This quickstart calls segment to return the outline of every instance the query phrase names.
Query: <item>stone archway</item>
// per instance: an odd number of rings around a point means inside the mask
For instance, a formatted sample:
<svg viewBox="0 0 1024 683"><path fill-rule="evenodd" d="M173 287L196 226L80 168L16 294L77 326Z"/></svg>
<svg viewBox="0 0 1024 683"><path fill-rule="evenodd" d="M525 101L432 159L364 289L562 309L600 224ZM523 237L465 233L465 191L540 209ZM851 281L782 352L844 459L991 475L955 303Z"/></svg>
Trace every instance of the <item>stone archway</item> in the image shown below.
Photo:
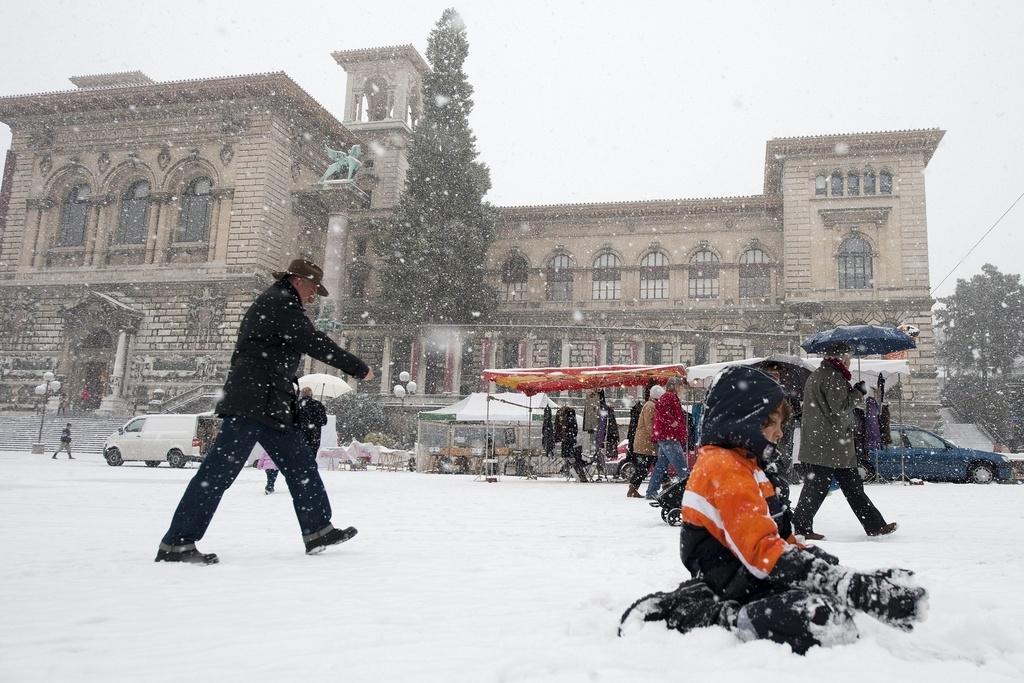
<svg viewBox="0 0 1024 683"><path fill-rule="evenodd" d="M110 412L123 412L124 408L122 399L127 353L131 338L137 330L142 314L113 296L88 290L83 296L63 309L62 314L64 321L62 352L59 366L66 388L64 395L69 404L79 410Z"/></svg>
<svg viewBox="0 0 1024 683"><path fill-rule="evenodd" d="M74 343L68 377L69 385L67 394L72 406L79 410L96 410L102 400L110 391L115 348L113 336L104 329L93 329Z"/></svg>

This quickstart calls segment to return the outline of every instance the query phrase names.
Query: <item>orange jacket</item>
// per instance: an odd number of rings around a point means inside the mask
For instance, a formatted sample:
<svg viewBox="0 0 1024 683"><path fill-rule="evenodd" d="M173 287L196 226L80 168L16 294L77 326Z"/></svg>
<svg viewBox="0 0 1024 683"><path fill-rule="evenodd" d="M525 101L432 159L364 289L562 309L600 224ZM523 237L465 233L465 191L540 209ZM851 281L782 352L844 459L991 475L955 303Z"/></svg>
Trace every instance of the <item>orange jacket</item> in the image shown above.
<svg viewBox="0 0 1024 683"><path fill-rule="evenodd" d="M707 445L700 447L696 463L690 475L682 501L682 520L684 524L681 549L683 562L694 573L706 574L728 569L725 565L734 564L721 549L726 549L747 573L760 580L766 579L787 546L796 542L783 518L786 514L774 487L755 460L741 450ZM787 530L788 538L781 537L777 519ZM708 548L709 536L715 540L720 549ZM729 574L737 573L741 567L735 567ZM731 584L735 577L726 579Z"/></svg>

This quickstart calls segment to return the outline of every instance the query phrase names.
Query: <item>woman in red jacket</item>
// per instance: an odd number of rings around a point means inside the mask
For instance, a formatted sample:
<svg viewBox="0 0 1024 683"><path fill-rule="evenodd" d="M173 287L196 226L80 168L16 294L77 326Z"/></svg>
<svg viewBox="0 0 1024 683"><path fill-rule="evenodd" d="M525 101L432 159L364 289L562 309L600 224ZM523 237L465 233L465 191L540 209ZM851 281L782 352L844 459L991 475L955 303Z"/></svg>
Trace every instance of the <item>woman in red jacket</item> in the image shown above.
<svg viewBox="0 0 1024 683"><path fill-rule="evenodd" d="M651 439L657 446L657 461L646 492L647 499L656 499L663 479L670 464L674 467L678 477L686 476L687 467L684 449L687 442L687 419L682 407L680 396L685 390L685 384L682 378L673 377L666 382L665 393L656 401Z"/></svg>
<svg viewBox="0 0 1024 683"><path fill-rule="evenodd" d="M681 559L693 578L672 591L655 593L639 599L623 614L620 635L630 627L660 620L683 633L699 627L721 625L735 632L742 640L765 639L788 644L800 655L813 646L850 642L859 636L851 614L858 609L905 631L924 617L926 592L911 582L912 572L894 568L862 574L838 565L838 559L813 546L802 546L793 536L788 505L765 468L781 435L789 410L780 385L759 370L736 365L719 373L708 392L702 424L699 455L682 500Z"/></svg>

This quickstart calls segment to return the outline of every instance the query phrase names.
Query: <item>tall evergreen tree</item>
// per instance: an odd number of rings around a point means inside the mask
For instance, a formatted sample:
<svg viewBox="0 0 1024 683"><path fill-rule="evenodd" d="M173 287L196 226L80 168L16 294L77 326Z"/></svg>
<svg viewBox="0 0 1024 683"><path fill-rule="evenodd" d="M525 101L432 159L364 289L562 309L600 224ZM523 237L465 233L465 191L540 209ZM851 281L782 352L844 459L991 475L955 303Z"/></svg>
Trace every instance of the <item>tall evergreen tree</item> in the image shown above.
<svg viewBox="0 0 1024 683"><path fill-rule="evenodd" d="M426 56L433 70L423 80L423 111L411 144L405 189L394 217L374 224L374 247L380 259L383 310L379 313L383 321L414 323L468 323L488 318L497 300L494 290L484 280L486 255L495 235L496 211L482 199L490 187L489 169L479 161L468 117L472 109L472 89L462 68L469 50L464 24L455 9L447 9L429 36Z"/></svg>
<svg viewBox="0 0 1024 683"><path fill-rule="evenodd" d="M1024 354L1024 329L1020 326L1024 316L1024 290L1019 275L1002 273L992 264L982 266L982 272L968 280L958 280L955 294L940 300L944 307L937 310L938 324L944 328L945 341L939 350L948 368L955 373L974 372L985 378L991 375L1006 375L1012 372L1016 359Z"/></svg>

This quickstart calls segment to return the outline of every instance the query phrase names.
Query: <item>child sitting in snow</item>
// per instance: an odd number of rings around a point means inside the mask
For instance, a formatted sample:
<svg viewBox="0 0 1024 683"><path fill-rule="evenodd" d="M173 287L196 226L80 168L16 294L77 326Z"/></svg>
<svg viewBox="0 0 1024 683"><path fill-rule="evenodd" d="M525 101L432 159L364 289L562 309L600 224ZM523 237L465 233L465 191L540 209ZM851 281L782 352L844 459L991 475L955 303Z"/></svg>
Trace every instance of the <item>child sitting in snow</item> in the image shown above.
<svg viewBox="0 0 1024 683"><path fill-rule="evenodd" d="M797 544L792 532L788 502L782 499L765 468L790 412L779 384L757 369L736 365L722 371L706 394L699 455L682 500L681 559L693 578L672 591L653 593L638 600L623 614L619 634L650 621L661 621L682 633L701 627L719 625L735 632L742 640L765 639L788 644L800 655L811 647L851 642L858 637L852 611L861 610L890 625L907 631L925 616L926 592L911 581L912 572L892 568L863 574L839 565L839 560L817 547Z"/></svg>

